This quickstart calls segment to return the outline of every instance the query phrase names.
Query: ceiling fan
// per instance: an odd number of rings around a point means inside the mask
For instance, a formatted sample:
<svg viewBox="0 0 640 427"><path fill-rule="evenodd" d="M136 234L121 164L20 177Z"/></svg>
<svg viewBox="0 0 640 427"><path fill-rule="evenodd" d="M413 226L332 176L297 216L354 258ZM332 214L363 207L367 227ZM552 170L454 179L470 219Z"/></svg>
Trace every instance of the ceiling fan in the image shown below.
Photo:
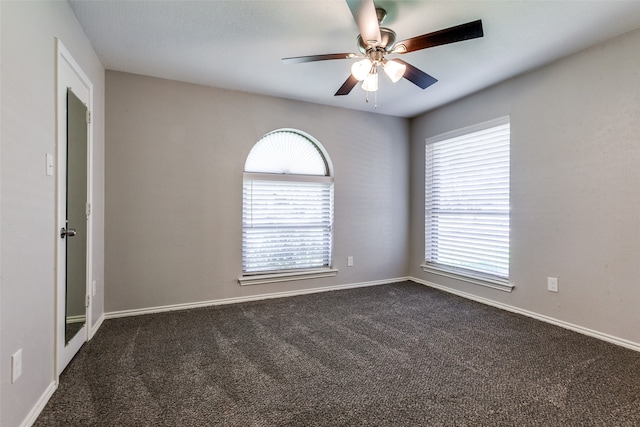
<svg viewBox="0 0 640 427"><path fill-rule="evenodd" d="M397 42L394 30L380 26L386 16L386 11L382 8L376 8L372 0L346 0L352 14L360 32L357 38L358 48L361 54L347 53L325 54L283 58L284 64L312 62L327 60L361 58L351 66L351 74L335 94L335 96L348 95L358 82L362 82L362 88L368 92L374 92L378 90L378 67L382 67L384 71L394 83L398 81L403 77L423 89L437 82L435 78L399 58L386 59L384 55L393 54L404 54L423 49L480 37L484 36L481 19Z"/></svg>

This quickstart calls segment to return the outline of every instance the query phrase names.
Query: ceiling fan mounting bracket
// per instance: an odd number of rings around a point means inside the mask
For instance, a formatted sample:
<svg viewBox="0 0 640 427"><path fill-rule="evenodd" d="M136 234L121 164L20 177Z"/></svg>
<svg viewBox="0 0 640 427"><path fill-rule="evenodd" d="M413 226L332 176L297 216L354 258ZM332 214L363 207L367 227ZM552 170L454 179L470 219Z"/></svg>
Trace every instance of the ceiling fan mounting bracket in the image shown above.
<svg viewBox="0 0 640 427"><path fill-rule="evenodd" d="M381 25L386 17L387 15L387 13L385 9L380 7L376 7L375 9L377 18L378 20L378 24Z"/></svg>

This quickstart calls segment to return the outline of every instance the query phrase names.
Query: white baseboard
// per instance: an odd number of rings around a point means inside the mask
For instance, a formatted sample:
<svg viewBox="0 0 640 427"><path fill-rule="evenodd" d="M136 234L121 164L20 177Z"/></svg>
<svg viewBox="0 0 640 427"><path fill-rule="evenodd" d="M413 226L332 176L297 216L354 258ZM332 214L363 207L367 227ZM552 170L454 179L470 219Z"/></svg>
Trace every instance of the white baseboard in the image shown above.
<svg viewBox="0 0 640 427"><path fill-rule="evenodd" d="M88 338L87 340L91 340L98 330L102 324L105 319L105 316L103 312L93 326L89 329L89 333Z"/></svg>
<svg viewBox="0 0 640 427"><path fill-rule="evenodd" d="M86 322L86 317L84 314L82 315L68 316L66 319L66 323L82 323Z"/></svg>
<svg viewBox="0 0 640 427"><path fill-rule="evenodd" d="M561 327L576 332L589 336L640 352L640 343L636 343L622 338L617 337L587 328L557 319L544 315L519 308L474 295L466 292L460 291L416 278L411 277L407 279L417 283L472 300L507 311L519 314Z"/></svg>
<svg viewBox="0 0 640 427"><path fill-rule="evenodd" d="M191 309L211 306L231 304L270 299L294 296L339 290L380 285L409 280L413 280L407 277L402 277L383 280L348 284L283 292L270 293L244 297L238 297L198 302L169 305L138 309L116 311L103 314L105 319L124 317L165 312L170 311Z"/></svg>
<svg viewBox="0 0 640 427"><path fill-rule="evenodd" d="M31 427L35 422L38 417L53 394L57 388L57 382L53 380L49 385L24 420L20 425L20 427Z"/></svg>

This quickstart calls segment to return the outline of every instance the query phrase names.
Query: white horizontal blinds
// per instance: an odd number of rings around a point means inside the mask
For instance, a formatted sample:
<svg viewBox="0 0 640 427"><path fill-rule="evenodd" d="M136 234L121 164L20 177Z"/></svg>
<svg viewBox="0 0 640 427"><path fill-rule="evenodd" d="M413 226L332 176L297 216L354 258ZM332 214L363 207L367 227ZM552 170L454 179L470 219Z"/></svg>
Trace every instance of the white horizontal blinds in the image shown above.
<svg viewBox="0 0 640 427"><path fill-rule="evenodd" d="M316 145L305 136L297 132L280 130L265 135L252 149L245 163L245 172L309 175L317 175L328 176L328 170L325 159Z"/></svg>
<svg viewBox="0 0 640 427"><path fill-rule="evenodd" d="M243 187L243 270L244 274L268 273L304 269L331 267L333 215L333 185L327 160L319 146L306 135L295 130L278 130L264 136L253 148L246 160Z"/></svg>
<svg viewBox="0 0 640 427"><path fill-rule="evenodd" d="M460 268L508 279L509 269L509 205L510 143L510 124L506 123L479 131L427 144L426 149L426 234L425 238L426 262L444 266Z"/></svg>
<svg viewBox="0 0 640 427"><path fill-rule="evenodd" d="M333 212L333 184L329 182L294 182L245 179L243 189L243 269L244 273L261 272L271 272L295 269L326 267L331 266L331 251Z"/></svg>

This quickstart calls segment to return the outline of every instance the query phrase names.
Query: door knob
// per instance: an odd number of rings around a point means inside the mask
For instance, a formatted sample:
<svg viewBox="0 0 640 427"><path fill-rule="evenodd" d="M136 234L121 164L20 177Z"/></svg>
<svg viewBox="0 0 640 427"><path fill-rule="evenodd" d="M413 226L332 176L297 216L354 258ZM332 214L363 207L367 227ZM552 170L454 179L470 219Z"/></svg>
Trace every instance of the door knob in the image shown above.
<svg viewBox="0 0 640 427"><path fill-rule="evenodd" d="M61 238L65 238L66 236L70 237L74 237L77 233L75 229L71 228L67 229L63 228L61 228L60 235Z"/></svg>

